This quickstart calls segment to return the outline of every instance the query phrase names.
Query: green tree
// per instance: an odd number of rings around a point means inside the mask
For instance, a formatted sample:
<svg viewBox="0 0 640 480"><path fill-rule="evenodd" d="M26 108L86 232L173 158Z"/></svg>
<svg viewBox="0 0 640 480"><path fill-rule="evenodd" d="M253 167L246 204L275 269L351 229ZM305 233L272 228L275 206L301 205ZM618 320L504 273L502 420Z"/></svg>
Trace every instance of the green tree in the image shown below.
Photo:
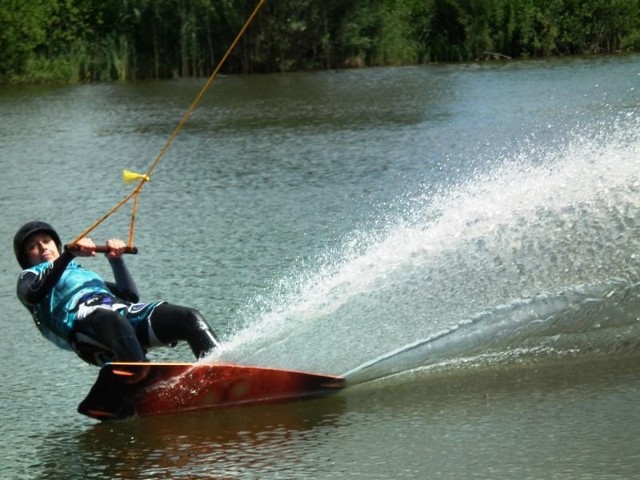
<svg viewBox="0 0 640 480"><path fill-rule="evenodd" d="M351 0L268 0L224 66L225 73L253 73L447 61L465 61L501 56L520 57L636 51L640 49L640 0ZM0 0L0 81L65 81L206 76L210 74L258 2L251 0Z"/></svg>
<svg viewBox="0 0 640 480"><path fill-rule="evenodd" d="M25 66L38 52L46 42L48 31L48 20L54 8L54 1L40 0L11 0L3 2L0 8L0 48L2 54L0 58L0 73L4 76L9 78L22 74Z"/></svg>

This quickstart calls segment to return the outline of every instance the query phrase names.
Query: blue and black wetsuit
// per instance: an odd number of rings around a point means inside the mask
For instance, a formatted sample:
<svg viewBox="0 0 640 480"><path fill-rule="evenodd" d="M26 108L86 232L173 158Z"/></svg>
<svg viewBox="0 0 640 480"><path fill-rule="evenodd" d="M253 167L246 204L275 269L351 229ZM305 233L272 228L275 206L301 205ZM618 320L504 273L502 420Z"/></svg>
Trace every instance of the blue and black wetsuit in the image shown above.
<svg viewBox="0 0 640 480"><path fill-rule="evenodd" d="M151 347L174 344L179 341L186 341L198 359L219 344L217 338L198 311L193 309L163 302L138 303L139 295L137 288L122 258L109 259L114 275L115 282L106 282L95 272L82 268L70 252L64 252L53 262L46 262L23 270L18 280L17 295L32 315L35 323L43 336L62 348L74 350L81 358L89 363L100 365L108 361L144 361L146 351Z"/></svg>

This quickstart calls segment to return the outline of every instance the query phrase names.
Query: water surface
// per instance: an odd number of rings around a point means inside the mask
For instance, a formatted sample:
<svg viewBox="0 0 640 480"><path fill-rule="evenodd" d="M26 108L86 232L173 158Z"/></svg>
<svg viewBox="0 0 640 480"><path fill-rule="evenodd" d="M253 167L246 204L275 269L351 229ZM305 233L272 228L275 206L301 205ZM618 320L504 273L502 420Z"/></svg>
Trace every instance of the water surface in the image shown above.
<svg viewBox="0 0 640 480"><path fill-rule="evenodd" d="M2 465L10 478L628 478L640 474L637 418L640 285L638 218L640 204L638 56L588 59L396 68L218 79L143 189L136 228L138 256L127 259L145 299L159 298L198 307L224 340L223 348L209 359L344 374L350 386L337 397L279 405L97 424L74 413L97 371L40 338L26 311L14 297L18 268L9 247L0 253L0 321L7 338L1 356L4 365ZM34 217L51 221L69 241L131 191L119 178L124 168L145 172L201 86L200 80L49 87L0 87L1 241L8 247L18 226ZM96 240L127 235L130 210L126 207L92 235ZM152 351L153 360L191 360L187 348ZM83 262L108 276L107 263L98 258Z"/></svg>

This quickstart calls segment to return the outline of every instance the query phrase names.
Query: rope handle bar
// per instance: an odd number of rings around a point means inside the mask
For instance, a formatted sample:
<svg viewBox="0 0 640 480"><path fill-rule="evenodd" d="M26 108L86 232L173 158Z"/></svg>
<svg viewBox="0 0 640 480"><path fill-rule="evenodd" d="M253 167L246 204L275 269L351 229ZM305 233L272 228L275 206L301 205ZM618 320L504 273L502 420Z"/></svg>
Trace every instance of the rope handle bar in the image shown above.
<svg viewBox="0 0 640 480"><path fill-rule="evenodd" d="M107 253L111 251L109 247L105 245L96 245L93 250L97 253ZM138 248L133 246L126 246L124 253L127 254L138 254ZM78 245L68 244L64 246L65 251L69 251L71 252L79 250Z"/></svg>

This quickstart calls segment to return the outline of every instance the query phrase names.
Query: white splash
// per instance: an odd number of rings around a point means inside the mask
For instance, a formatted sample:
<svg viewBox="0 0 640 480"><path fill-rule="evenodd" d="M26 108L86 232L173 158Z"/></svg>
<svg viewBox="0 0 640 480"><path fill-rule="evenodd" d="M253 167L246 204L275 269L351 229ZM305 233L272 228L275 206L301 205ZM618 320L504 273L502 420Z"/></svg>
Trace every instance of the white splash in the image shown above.
<svg viewBox="0 0 640 480"><path fill-rule="evenodd" d="M640 119L625 113L615 125L592 132L585 128L561 145L540 149L533 138L516 153L483 161L487 168L465 181L441 190L425 187L429 193L404 203L404 213L372 232L356 232L339 250L326 252L317 264L280 281L270 297L257 300L259 307L247 310L247 326L227 341L217 356L231 361L335 372L347 371L374 359L438 336L439 332L456 330L486 312L538 298L565 295L579 286L605 284L614 278L633 283L640 279L638 220L640 211ZM507 318L501 328L511 328ZM451 355L464 355L458 349Z"/></svg>

